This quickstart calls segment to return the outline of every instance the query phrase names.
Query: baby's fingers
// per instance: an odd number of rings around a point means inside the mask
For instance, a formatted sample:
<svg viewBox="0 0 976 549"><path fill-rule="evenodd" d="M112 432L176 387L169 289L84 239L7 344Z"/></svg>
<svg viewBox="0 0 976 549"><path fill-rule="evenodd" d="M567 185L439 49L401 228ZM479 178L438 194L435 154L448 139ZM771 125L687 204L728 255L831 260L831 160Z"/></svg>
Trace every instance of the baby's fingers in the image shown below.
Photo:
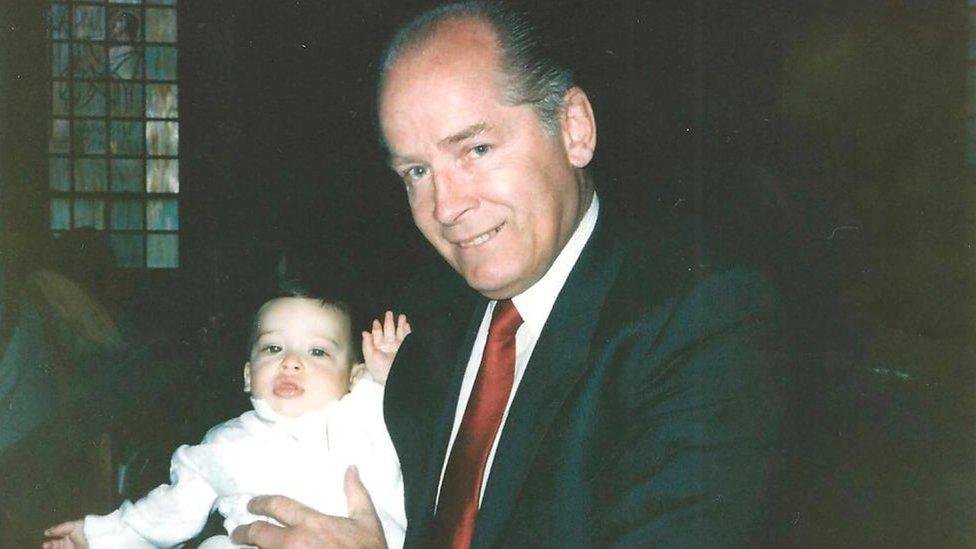
<svg viewBox="0 0 976 549"><path fill-rule="evenodd" d="M384 324L383 328L384 330L384 337L387 342L393 342L396 334L394 323L394 317L392 311L387 310L384 316Z"/></svg>
<svg viewBox="0 0 976 549"><path fill-rule="evenodd" d="M411 334L411 328L405 314L400 314L398 318L396 333L396 337L398 341L402 341L410 332Z"/></svg>

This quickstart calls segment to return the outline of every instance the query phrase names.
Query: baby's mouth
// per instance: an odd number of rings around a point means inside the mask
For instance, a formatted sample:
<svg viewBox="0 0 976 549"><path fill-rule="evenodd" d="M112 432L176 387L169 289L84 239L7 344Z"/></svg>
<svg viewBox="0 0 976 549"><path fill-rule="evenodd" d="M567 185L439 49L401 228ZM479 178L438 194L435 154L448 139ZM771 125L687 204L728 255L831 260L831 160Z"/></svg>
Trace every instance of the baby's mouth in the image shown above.
<svg viewBox="0 0 976 549"><path fill-rule="evenodd" d="M293 398L301 396L304 392L304 389L296 383L291 381L280 381L275 383L273 390L274 395L280 398Z"/></svg>

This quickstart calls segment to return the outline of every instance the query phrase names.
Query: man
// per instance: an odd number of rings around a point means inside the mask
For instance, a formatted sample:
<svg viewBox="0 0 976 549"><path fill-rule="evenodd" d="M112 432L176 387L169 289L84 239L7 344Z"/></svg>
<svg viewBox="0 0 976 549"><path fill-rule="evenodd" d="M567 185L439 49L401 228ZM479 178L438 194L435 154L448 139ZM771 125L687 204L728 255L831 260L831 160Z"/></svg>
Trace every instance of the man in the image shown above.
<svg viewBox="0 0 976 549"><path fill-rule="evenodd" d="M596 122L586 93L572 83L570 71L552 63L526 21L500 7L471 2L434 9L405 26L387 50L379 94L380 124L394 170L403 178L415 223L451 268L432 267L409 286L401 303L415 330L401 349L388 382L385 413L404 474L409 547L647 545L713 547L767 542L776 474L783 462L780 450L787 374L779 309L775 295L755 272L743 269L705 270L698 248L665 233L641 242L597 196L586 168L596 146ZM240 530L234 538L263 546L383 545L369 501L352 471L347 477L350 519L322 516L283 498L256 498L251 508L282 521L286 529L257 523Z"/></svg>

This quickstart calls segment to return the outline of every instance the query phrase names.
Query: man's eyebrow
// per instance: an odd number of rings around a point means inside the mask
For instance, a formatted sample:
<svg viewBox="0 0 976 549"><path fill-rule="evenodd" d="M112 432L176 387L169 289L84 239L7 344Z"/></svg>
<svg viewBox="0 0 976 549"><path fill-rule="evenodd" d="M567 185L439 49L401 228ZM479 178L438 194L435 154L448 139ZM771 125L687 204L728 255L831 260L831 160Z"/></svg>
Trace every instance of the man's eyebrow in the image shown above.
<svg viewBox="0 0 976 549"><path fill-rule="evenodd" d="M479 122L443 139L439 143L439 145L452 144L457 144L489 130L489 126L484 122Z"/></svg>

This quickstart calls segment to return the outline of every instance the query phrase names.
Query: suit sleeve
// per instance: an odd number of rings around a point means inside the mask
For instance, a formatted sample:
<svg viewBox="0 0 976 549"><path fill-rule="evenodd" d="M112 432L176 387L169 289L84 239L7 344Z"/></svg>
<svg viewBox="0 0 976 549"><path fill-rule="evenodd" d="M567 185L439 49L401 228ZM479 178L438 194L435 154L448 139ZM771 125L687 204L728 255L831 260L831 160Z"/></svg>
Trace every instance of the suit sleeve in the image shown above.
<svg viewBox="0 0 976 549"><path fill-rule="evenodd" d="M619 383L627 419L613 448L600 484L604 542L610 546L731 547L762 543L769 533L770 519L776 500L776 480L785 462L783 432L789 399L791 361L786 351L784 323L778 296L754 271L733 271L704 280L681 300L676 300L656 336L632 347Z"/></svg>

